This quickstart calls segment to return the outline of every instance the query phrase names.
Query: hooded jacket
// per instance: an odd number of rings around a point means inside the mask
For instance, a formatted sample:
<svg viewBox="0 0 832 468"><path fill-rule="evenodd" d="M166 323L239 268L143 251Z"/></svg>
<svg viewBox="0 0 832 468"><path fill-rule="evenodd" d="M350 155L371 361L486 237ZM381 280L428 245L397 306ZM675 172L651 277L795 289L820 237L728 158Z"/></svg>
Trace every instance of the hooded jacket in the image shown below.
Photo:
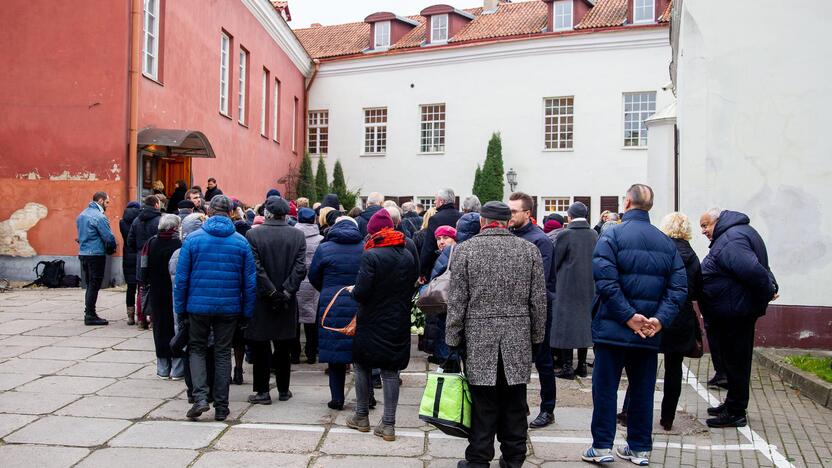
<svg viewBox="0 0 832 468"><path fill-rule="evenodd" d="M701 300L703 315L717 319L744 317L759 317L765 315L768 303L779 289L775 278L769 267L767 252L764 242L759 234L750 224L748 216L743 213L725 210L721 213L714 230L710 251L701 263L703 291Z"/></svg>
<svg viewBox="0 0 832 468"><path fill-rule="evenodd" d="M93 201L79 215L76 219L76 223L79 246L79 255L86 256L101 256L106 255L108 250L112 251L116 245L115 237L113 236L108 220L103 211L97 203Z"/></svg>
<svg viewBox="0 0 832 468"><path fill-rule="evenodd" d="M665 328L673 322L687 296L687 281L685 267L676 246L671 239L650 223L649 215L645 210L634 209L625 213L621 224L600 236L593 254L593 271L596 293L593 309L598 309L592 323L592 337L595 344L601 344L648 349L658 351L661 332L650 338L642 338L634 333L625 323L637 313L649 318L656 317Z"/></svg>
<svg viewBox="0 0 832 468"><path fill-rule="evenodd" d="M236 232L233 224L229 218L218 215L210 218L203 224L202 229L189 235L182 246L179 253L174 289L174 309L177 313L241 315L251 318L256 298L257 273L251 249L245 238Z"/></svg>
<svg viewBox="0 0 832 468"><path fill-rule="evenodd" d="M133 222L140 212L140 204L135 201L131 201L125 208L122 218L119 222L119 228L123 240L122 259L122 268L125 282L131 284L136 283L136 272L137 252L128 245L127 240L129 236L130 228Z"/></svg>
<svg viewBox="0 0 832 468"><path fill-rule="evenodd" d="M366 208L356 219L358 226L360 232L362 236L367 236L367 226L370 220L374 214L383 207L379 205L371 205Z"/></svg>
<svg viewBox="0 0 832 468"><path fill-rule="evenodd" d="M480 233L480 213L470 212L462 215L457 222L456 228L457 230L457 243L460 243Z"/></svg>

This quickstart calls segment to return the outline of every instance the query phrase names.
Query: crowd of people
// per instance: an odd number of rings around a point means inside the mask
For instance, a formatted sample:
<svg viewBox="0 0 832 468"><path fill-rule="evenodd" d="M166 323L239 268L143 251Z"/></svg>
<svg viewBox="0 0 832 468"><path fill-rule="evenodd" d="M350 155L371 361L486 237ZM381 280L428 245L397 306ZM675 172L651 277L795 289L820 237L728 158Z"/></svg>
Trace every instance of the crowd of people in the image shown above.
<svg viewBox="0 0 832 468"><path fill-rule="evenodd" d="M308 199L285 200L277 189L270 189L261 203L251 206L223 194L212 177L205 193L180 181L168 200L160 183L140 202L129 202L120 221L128 324L153 330L159 378L184 379L191 407L185 416L195 421L213 405L215 421L227 419L229 384L243 384L243 358L253 363L251 404L271 404L271 374L275 375L278 401L291 399L291 366L305 356L307 363L327 363L331 410L344 409L346 375L354 373L356 403L346 425L361 432L370 432L369 411L377 406L373 389L383 389L383 415L373 434L394 442L400 372L409 365L411 349L411 313L415 294L433 279L450 271L447 313L428 316L419 347L429 354L429 361L447 368L463 366L473 400L469 445L459 466L486 467L494 456L494 436L500 441L500 466L520 467L525 459L527 431L555 423L556 379L592 377L592 445L580 454L584 462L614 462L614 456L647 466L652 448L653 401L659 352L664 354L664 390L659 424L670 431L681 391L683 357L701 357L703 341L697 309L701 311L716 373L708 384L728 389L724 404L708 409L710 427L746 426L754 324L779 293L763 241L743 213L712 208L700 216L700 230L712 242L702 264L689 243L694 231L687 216L678 212L667 215L656 229L649 221L654 194L650 186L635 184L626 192L623 214L604 212L593 229L588 208L579 201L569 206L565 216L553 213L539 222L533 217L534 198L522 192L511 193L506 203L466 197L458 210L453 189L438 190L433 208L410 202L399 205L376 192L368 194L365 207L345 211L334 193L311 206ZM107 255L115 253L117 243L104 214L110 199L99 191L77 220L80 261L86 278L85 324L107 325L94 309ZM528 423L527 388L533 364L540 378L540 409ZM627 394L621 411L617 413L617 396L622 370L627 372ZM626 445L613 448L617 422L627 427Z"/></svg>

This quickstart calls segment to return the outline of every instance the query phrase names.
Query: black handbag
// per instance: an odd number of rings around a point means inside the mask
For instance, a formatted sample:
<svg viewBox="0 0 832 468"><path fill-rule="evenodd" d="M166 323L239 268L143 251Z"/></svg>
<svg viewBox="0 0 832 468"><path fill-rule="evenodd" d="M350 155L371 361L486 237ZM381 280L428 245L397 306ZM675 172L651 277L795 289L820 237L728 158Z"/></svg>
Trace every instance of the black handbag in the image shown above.
<svg viewBox="0 0 832 468"><path fill-rule="evenodd" d="M176 333L170 341L169 345L172 351L175 356L180 355L178 356L185 355L189 340L189 319L186 318L179 322L179 327Z"/></svg>

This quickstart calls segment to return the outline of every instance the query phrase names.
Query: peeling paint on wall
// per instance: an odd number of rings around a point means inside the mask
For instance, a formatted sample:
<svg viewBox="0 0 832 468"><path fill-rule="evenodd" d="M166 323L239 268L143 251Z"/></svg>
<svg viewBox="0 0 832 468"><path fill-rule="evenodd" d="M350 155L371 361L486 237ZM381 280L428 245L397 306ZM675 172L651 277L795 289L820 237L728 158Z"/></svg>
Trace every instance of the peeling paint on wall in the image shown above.
<svg viewBox="0 0 832 468"><path fill-rule="evenodd" d="M119 165L118 165L114 160L111 168L110 171L111 172L113 176L113 180L118 181L120 181L120 172L121 170Z"/></svg>
<svg viewBox="0 0 832 468"><path fill-rule="evenodd" d="M9 219L0 222L0 255L19 257L32 257L38 254L28 242L27 232L41 220L47 216L48 210L46 206L36 203L30 202L25 205L25 207L14 212Z"/></svg>
<svg viewBox="0 0 832 468"><path fill-rule="evenodd" d="M15 178L26 180L40 180L41 178L36 168L34 170L28 173L18 173Z"/></svg>
<svg viewBox="0 0 832 468"><path fill-rule="evenodd" d="M93 181L97 180L96 174L87 171L79 172L75 174L71 174L68 170L64 170L61 174L49 174L49 180L57 181L58 180L86 180Z"/></svg>

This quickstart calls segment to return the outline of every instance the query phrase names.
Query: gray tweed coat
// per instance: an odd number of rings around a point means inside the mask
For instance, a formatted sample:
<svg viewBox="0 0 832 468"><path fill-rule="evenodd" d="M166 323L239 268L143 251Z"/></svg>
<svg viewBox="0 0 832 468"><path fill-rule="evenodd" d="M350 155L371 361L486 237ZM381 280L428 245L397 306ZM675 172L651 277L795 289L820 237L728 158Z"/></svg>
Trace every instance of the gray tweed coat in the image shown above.
<svg viewBox="0 0 832 468"><path fill-rule="evenodd" d="M593 253L598 237L587 221L579 219L569 223L567 228L561 230L557 237L553 257L552 273L555 277L556 292L553 305L553 317L551 330L550 347L561 349L587 348L592 346L591 311L595 292L592 265Z"/></svg>
<svg viewBox="0 0 832 468"><path fill-rule="evenodd" d="M455 247L451 270L451 285L449 294L446 330L446 341L449 346L460 346L464 341L467 355L466 374L471 385L496 386L499 358L501 355L508 385L526 384L529 380L533 361L531 346L544 340L547 309L547 294L541 255L534 244L515 236L506 229L490 228Z"/></svg>

